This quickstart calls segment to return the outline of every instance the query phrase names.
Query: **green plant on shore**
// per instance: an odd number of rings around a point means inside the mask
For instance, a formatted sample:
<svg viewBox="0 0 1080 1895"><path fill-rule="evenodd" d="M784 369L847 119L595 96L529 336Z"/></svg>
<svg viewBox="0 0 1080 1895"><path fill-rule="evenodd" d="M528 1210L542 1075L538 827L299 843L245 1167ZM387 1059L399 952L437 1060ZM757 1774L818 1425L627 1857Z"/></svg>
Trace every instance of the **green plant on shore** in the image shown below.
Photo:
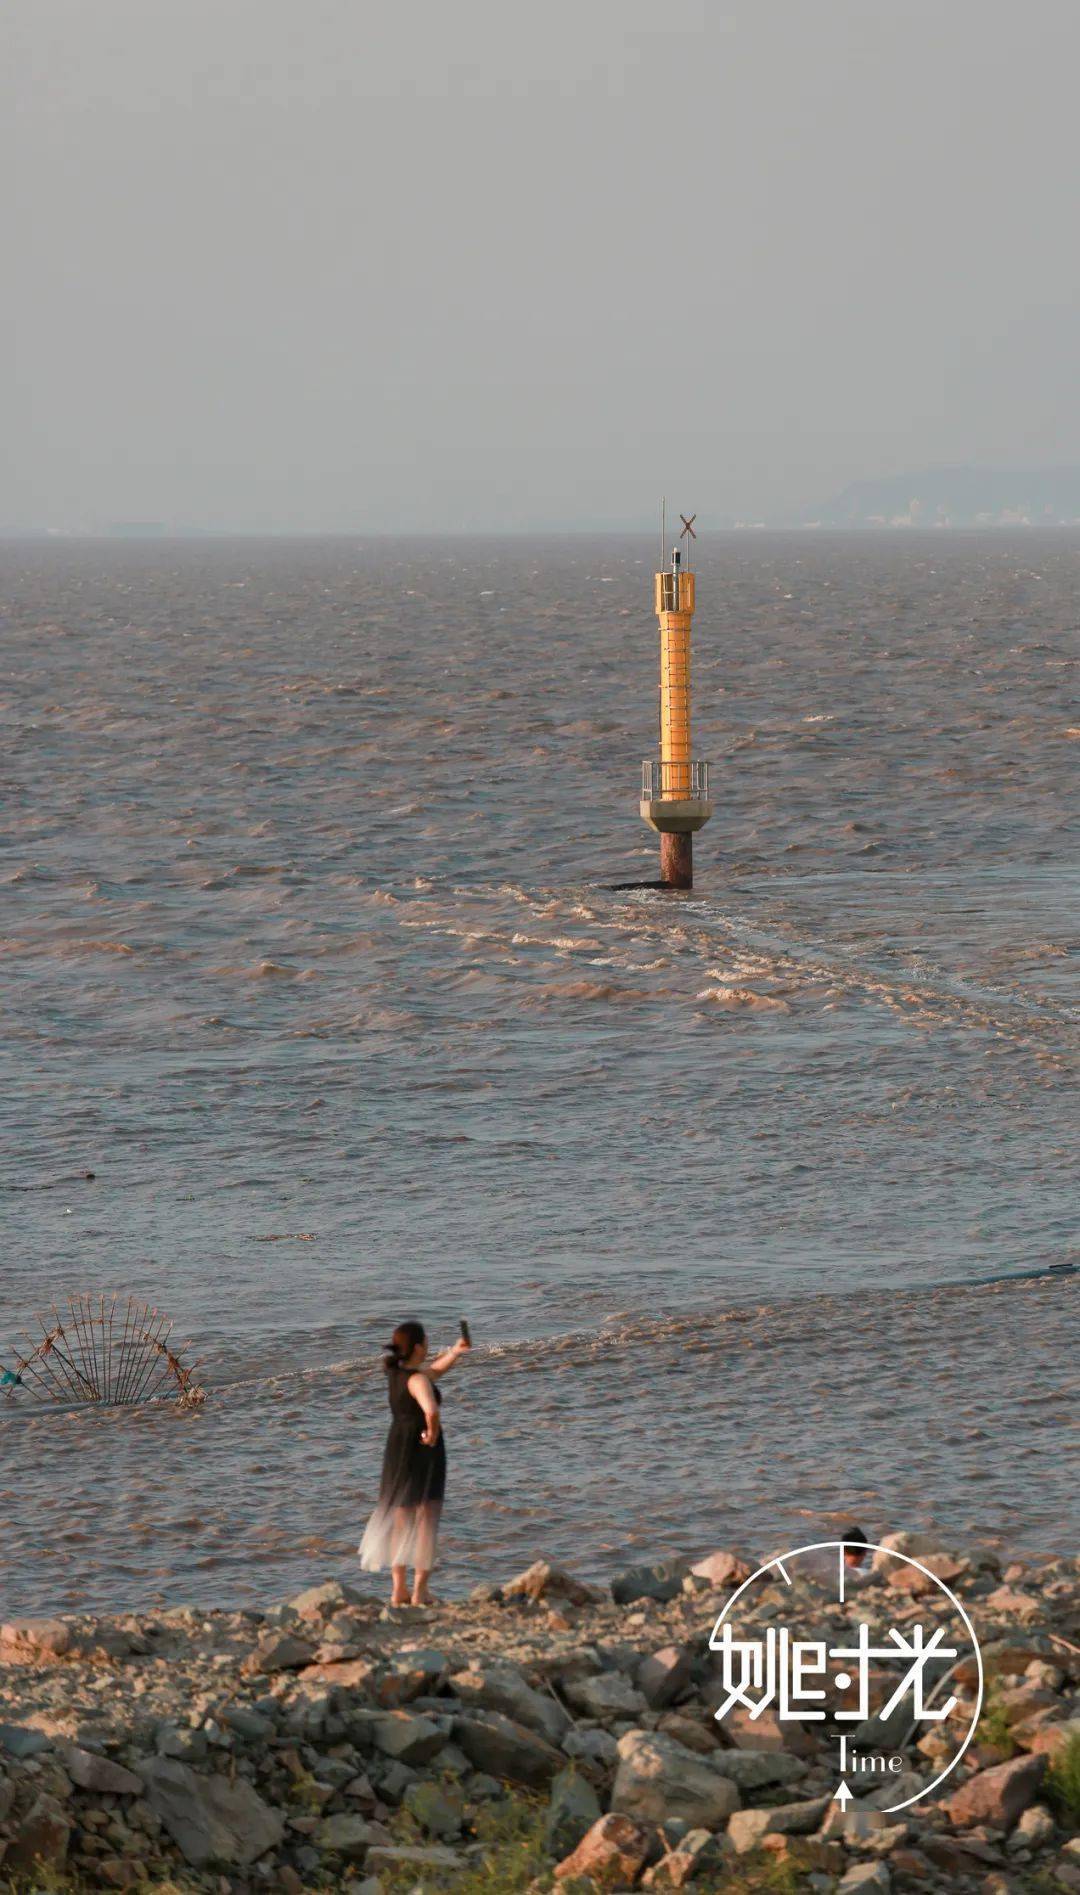
<svg viewBox="0 0 1080 1895"><path fill-rule="evenodd" d="M1048 1803L1063 1826L1075 1829L1080 1828L1080 1733L1074 1732L1065 1745L1052 1759L1045 1778L1044 1791Z"/></svg>
<svg viewBox="0 0 1080 1895"><path fill-rule="evenodd" d="M740 1860L737 1868L719 1864L711 1874L707 1871L695 1878L695 1888L705 1891L723 1891L723 1895L798 1895L807 1889L806 1871L794 1862L755 1852Z"/></svg>
<svg viewBox="0 0 1080 1895"><path fill-rule="evenodd" d="M322 1810L324 1798L316 1779L309 1771L294 1779L287 1794L290 1807L297 1807L309 1814L317 1814Z"/></svg>
<svg viewBox="0 0 1080 1895"><path fill-rule="evenodd" d="M0 1888L4 1895L90 1895L90 1885L82 1878L55 1864L41 1862L31 1870L11 1873L6 1876L0 1870Z"/></svg>
<svg viewBox="0 0 1080 1895"><path fill-rule="evenodd" d="M34 1891L48 1892L48 1895L83 1895L84 1883L51 1865L44 1864L34 1870L5 1876L0 1871L0 1888L4 1895L34 1895Z"/></svg>
<svg viewBox="0 0 1080 1895"><path fill-rule="evenodd" d="M90 1875L80 1875L55 1864L41 1863L33 1869L6 1875L0 1869L0 1895L102 1895L102 1884ZM169 1876L162 1880L143 1879L129 1885L127 1895L189 1895L197 1885Z"/></svg>
<svg viewBox="0 0 1080 1895"><path fill-rule="evenodd" d="M546 1804L522 1794L497 1799L479 1811L471 1841L482 1846L483 1851L463 1874L455 1871L452 1880L454 1895L512 1895L520 1895L548 1865L544 1849ZM390 1872L380 1869L380 1880L387 1895L403 1895L416 1887L416 1868ZM408 1813L403 1810L394 1823L395 1837L408 1847L428 1840ZM424 1882L437 1887L437 1879L425 1871Z"/></svg>
<svg viewBox="0 0 1080 1895"><path fill-rule="evenodd" d="M454 1895L523 1895L536 1879L542 1888L565 1888L567 1895L602 1895L601 1885L583 1877L564 1885L552 1884L551 1863L544 1850L547 1804L519 1793L488 1804L478 1818L471 1840L484 1850L463 1872L458 1868L444 1877L425 1869L423 1887L433 1891L444 1887ZM694 1880L695 1895L798 1895L808 1885L797 1863L776 1858L763 1851L743 1857L736 1866L728 1862L704 1865ZM5 1877L0 1869L0 1895L102 1895L99 1881L44 1863L33 1870ZM127 1895L189 1895L206 1884L169 1876L162 1880L145 1879L131 1885ZM385 1895L410 1895L417 1886L417 1869L404 1866L394 1871L380 1870L379 1880ZM342 1888L342 1870L326 1867L305 1884L305 1895L327 1895ZM398 1842L410 1846L431 1842L411 1820L397 1820L394 1826ZM1027 1895L1043 1895L1042 1884L1025 1885Z"/></svg>
<svg viewBox="0 0 1080 1895"><path fill-rule="evenodd" d="M976 1732L976 1742L990 1745L1002 1754L1004 1760L1010 1759L1016 1752L1017 1746L1012 1734L1006 1706L1002 1703L996 1689L992 1686L984 1702Z"/></svg>
<svg viewBox="0 0 1080 1895"><path fill-rule="evenodd" d="M542 1888L565 1889L568 1895L600 1895L601 1885L583 1877L562 1885L551 1883L552 1864L545 1851L546 1803L519 1792L485 1805L468 1840L482 1848L466 1870L448 1873L444 1885L456 1895L522 1895L536 1879ZM702 1866L694 1879L695 1895L796 1895L806 1887L804 1872L793 1862L779 1859L763 1851L743 1857L736 1866L727 1861ZM417 1869L404 1867L391 1873L382 1868L378 1875L386 1895L408 1895L417 1885ZM395 1838L407 1846L428 1841L405 1811L394 1822ZM438 1874L425 1869L423 1887L434 1889L443 1886Z"/></svg>

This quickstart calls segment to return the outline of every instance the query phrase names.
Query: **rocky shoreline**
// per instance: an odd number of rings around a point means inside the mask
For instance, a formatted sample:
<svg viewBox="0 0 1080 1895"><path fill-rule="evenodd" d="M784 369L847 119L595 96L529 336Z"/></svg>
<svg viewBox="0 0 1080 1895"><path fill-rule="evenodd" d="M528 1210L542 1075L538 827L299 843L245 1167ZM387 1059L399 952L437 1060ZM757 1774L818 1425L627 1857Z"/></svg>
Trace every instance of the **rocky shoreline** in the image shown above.
<svg viewBox="0 0 1080 1895"><path fill-rule="evenodd" d="M718 1614L751 1565L726 1552L632 1570L602 1592L540 1562L502 1587L481 1588L468 1601L391 1612L369 1587L328 1581L267 1612L176 1609L111 1617L12 1621L0 1627L0 1887L106 1889L157 1886L227 1895L330 1888L371 1895L418 1889L836 1888L851 1891L1080 1889L1080 1559L1004 1566L993 1553L962 1552L903 1534L889 1543L914 1554L950 1585L976 1623L989 1687L979 1728L962 1762L934 1797L890 1815L898 1789L870 1780L846 1807L836 1796L836 1748L811 1727L736 1710L719 1725L720 1662L707 1641ZM858 1615L874 1624L905 1622L929 1603L883 1567L859 1591ZM911 1795L938 1775L943 1734L931 1727L898 1747L904 1790ZM971 1703L977 1674L961 1664L951 1687ZM753 1607L764 1627L778 1609L765 1590Z"/></svg>

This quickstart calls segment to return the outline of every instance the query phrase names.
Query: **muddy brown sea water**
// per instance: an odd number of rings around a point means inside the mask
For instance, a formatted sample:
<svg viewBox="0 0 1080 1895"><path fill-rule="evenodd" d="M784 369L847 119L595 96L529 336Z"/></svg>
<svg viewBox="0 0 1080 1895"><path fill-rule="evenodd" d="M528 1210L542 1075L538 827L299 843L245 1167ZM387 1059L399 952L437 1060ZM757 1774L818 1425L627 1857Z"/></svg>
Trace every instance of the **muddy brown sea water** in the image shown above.
<svg viewBox="0 0 1080 1895"><path fill-rule="evenodd" d="M447 1340L466 1313L481 1348L446 1388L451 1473L442 1584L450 1592L544 1553L596 1574L633 1555L714 1542L773 1548L854 1509L870 1531L935 1523L1011 1547L1075 1550L1080 1281L1026 1281L1076 1248L1077 654L1080 535L713 536L699 543L695 750L713 761L715 817L699 841L692 896L613 887L656 874L655 842L636 816L637 772L656 735L652 546L628 539L3 544L1 974L4 1014L1 1358L38 1309L79 1289L131 1291L172 1311L210 1395L201 1413L41 1410L22 1391L0 1401L0 1595L6 1611L266 1598L348 1564L376 1482L385 1415L375 1348L398 1317L418 1312Z"/></svg>

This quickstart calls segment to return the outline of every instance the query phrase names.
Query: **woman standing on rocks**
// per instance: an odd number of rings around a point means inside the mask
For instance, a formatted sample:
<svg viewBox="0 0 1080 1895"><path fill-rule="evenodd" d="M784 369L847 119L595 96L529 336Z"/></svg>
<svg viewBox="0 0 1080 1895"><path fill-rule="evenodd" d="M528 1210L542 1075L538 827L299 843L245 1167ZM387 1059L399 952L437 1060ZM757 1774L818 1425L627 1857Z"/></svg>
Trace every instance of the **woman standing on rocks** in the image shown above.
<svg viewBox="0 0 1080 1895"><path fill-rule="evenodd" d="M359 1550L362 1568L379 1571L389 1565L392 1573L392 1606L430 1604L428 1581L435 1561L446 1474L446 1455L440 1416L441 1392L435 1384L471 1346L465 1333L453 1346L426 1365L427 1339L422 1323L407 1320L397 1327L383 1353L392 1418L385 1449L378 1502L367 1524ZM414 1567L414 1582L410 1600L406 1568Z"/></svg>

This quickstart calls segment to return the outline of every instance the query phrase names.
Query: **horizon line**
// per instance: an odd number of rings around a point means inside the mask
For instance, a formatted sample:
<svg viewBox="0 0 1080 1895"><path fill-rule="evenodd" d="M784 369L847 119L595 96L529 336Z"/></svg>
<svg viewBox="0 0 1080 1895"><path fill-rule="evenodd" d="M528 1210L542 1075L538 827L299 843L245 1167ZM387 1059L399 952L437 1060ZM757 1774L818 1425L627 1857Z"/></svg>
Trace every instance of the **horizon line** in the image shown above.
<svg viewBox="0 0 1080 1895"><path fill-rule="evenodd" d="M512 527L379 528L375 527L220 527L210 528L149 524L145 528L132 523L131 528L84 528L0 527L0 543L130 543L159 541L282 540L351 540L434 541L452 539L518 539L619 537L656 539L656 526L558 524ZM701 538L776 534L795 535L921 536L938 538L943 534L1063 533L1080 529L1080 520L986 522L981 523L857 521L841 524L822 521L755 521L722 523L699 528Z"/></svg>

